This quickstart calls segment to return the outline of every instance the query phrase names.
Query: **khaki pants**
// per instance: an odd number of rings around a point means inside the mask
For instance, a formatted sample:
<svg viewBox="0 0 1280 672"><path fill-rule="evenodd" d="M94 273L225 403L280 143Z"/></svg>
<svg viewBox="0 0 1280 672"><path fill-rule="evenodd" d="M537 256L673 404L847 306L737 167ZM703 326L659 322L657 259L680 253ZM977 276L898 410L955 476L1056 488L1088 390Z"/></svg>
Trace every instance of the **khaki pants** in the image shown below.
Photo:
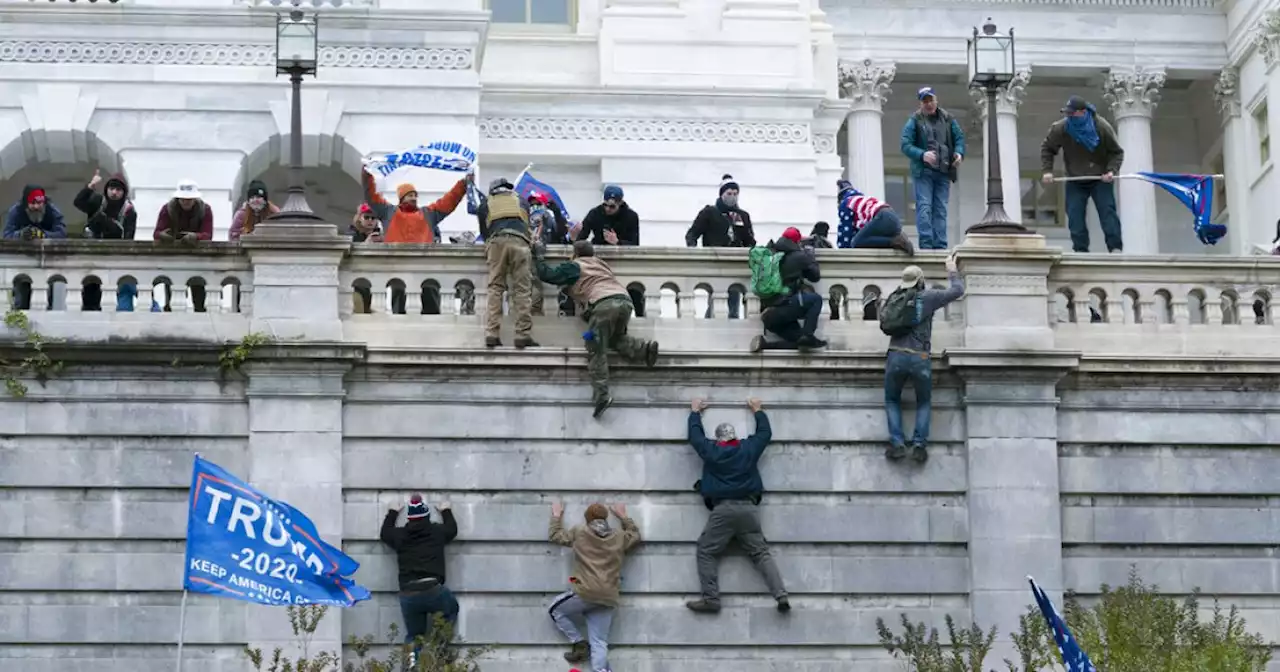
<svg viewBox="0 0 1280 672"><path fill-rule="evenodd" d="M589 322L589 330L594 336L586 344L589 356L588 367L594 402L598 403L609 397L609 379L608 350L613 349L629 361L640 362L645 360L648 341L627 335L627 328L634 308L627 298L618 297L601 300L592 310Z"/></svg>
<svg viewBox="0 0 1280 672"><path fill-rule="evenodd" d="M510 290L510 307L515 320L516 339L531 338L532 324L531 313L532 257L529 242L516 235L499 233L485 243L488 273L488 284L486 337L499 337L504 293Z"/></svg>

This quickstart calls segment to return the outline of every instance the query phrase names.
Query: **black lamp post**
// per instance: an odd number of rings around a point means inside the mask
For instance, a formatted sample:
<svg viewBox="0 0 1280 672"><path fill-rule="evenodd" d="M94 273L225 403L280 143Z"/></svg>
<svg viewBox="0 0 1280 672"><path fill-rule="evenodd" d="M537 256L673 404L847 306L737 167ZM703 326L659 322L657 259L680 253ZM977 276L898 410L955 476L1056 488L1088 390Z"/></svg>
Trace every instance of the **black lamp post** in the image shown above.
<svg viewBox="0 0 1280 672"><path fill-rule="evenodd" d="M302 138L301 85L303 75L316 75L318 58L318 29L316 17L307 18L301 10L295 9L286 14L277 15L276 74L288 74L292 85L289 182L288 196L279 213L267 218L274 221L279 219L323 221L322 217L316 215L309 206L305 197L305 185L302 173Z"/></svg>
<svg viewBox="0 0 1280 672"><path fill-rule="evenodd" d="M987 97L987 136L989 140L987 191L987 209L981 221L967 229L967 233L1010 234L1033 233L1017 221L1011 219L1004 208L998 131L997 94L999 87L1006 85L1013 80L1015 72L1014 49L1014 38L1012 28L1007 36L999 33L995 25L989 17L981 30L974 28L973 36L968 42L968 62L970 86L983 89Z"/></svg>

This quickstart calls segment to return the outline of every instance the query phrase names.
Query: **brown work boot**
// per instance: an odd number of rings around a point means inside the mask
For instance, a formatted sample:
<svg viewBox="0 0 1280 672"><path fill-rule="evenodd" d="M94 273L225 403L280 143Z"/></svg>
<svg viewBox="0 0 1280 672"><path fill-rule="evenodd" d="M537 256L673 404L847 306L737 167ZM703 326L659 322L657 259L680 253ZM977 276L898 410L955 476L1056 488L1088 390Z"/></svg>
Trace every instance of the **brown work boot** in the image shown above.
<svg viewBox="0 0 1280 672"><path fill-rule="evenodd" d="M698 599L686 603L686 607L692 611L699 613L719 613L721 609L721 604L717 601L711 601L704 599Z"/></svg>
<svg viewBox="0 0 1280 672"><path fill-rule="evenodd" d="M540 347L540 345L531 338L532 337L520 337L516 338L514 344L517 349L522 349L530 347Z"/></svg>
<svg viewBox="0 0 1280 672"><path fill-rule="evenodd" d="M645 355L644 359L646 366L653 367L656 365L659 352L659 343L656 341L649 341L645 348Z"/></svg>
<svg viewBox="0 0 1280 672"><path fill-rule="evenodd" d="M571 651L565 653L564 658L567 662L574 663L580 663L586 661L589 655L589 644L585 641L572 643Z"/></svg>
<svg viewBox="0 0 1280 672"><path fill-rule="evenodd" d="M892 249L898 250L903 252L909 256L914 256L915 251L912 244L905 234L900 233L893 238L890 244Z"/></svg>
<svg viewBox="0 0 1280 672"><path fill-rule="evenodd" d="M485 347L490 348L501 347L502 345L500 338L497 336L486 336L485 341Z"/></svg>

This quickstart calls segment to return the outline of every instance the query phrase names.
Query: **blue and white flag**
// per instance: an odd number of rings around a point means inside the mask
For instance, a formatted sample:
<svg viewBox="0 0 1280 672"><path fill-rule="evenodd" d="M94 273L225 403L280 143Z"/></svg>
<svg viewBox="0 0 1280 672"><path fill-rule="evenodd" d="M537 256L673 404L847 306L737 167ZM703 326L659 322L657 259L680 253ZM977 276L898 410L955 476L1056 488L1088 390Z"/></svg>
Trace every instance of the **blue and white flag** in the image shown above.
<svg viewBox="0 0 1280 672"><path fill-rule="evenodd" d="M373 172L384 178L402 167L426 168L456 172L469 172L477 159L475 152L465 145L457 142L434 142L396 153L375 155L364 159L364 164Z"/></svg>
<svg viewBox="0 0 1280 672"><path fill-rule="evenodd" d="M1214 176L1206 175L1138 172L1132 175L1160 186L1175 197L1190 209L1194 218L1194 230L1199 240L1206 245L1214 245L1228 232L1225 225L1211 223L1213 187Z"/></svg>
<svg viewBox="0 0 1280 672"><path fill-rule="evenodd" d="M184 578L184 590L275 606L314 604L347 607L370 598L370 592L347 578L358 570L358 563L321 539L313 523L301 512L286 503L271 498L216 465L196 455L190 491Z"/></svg>
<svg viewBox="0 0 1280 672"><path fill-rule="evenodd" d="M531 195L536 193L546 196L548 200L556 203L566 220L571 219L568 209L554 188L549 185L534 178L528 170L522 173L514 186L515 190L519 195L527 200Z"/></svg>
<svg viewBox="0 0 1280 672"><path fill-rule="evenodd" d="M1038 586L1033 578L1028 577L1032 591L1039 607L1057 644L1066 672L1098 672L1087 655L1079 646L1046 593Z"/></svg>

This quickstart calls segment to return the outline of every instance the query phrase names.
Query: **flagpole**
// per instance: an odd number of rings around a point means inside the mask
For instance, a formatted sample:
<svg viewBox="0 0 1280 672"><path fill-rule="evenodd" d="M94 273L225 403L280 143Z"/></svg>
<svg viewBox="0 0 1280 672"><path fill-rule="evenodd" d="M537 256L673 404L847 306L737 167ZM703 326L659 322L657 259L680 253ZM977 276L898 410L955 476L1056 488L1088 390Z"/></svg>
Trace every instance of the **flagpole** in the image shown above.
<svg viewBox="0 0 1280 672"><path fill-rule="evenodd" d="M531 161L524 169L523 169L521 173L517 175L517 179L514 182L518 184L523 177L530 172L534 165Z"/></svg>
<svg viewBox="0 0 1280 672"><path fill-rule="evenodd" d="M1101 179L1101 176L1077 176L1075 177L1057 177L1053 178L1053 182L1066 182L1089 181L1095 181ZM1122 174L1118 175L1114 175L1112 179L1143 179L1141 175L1133 174ZM1210 175L1202 175L1198 177L1203 177L1217 179L1225 179L1225 175L1219 174L1214 174Z"/></svg>
<svg viewBox="0 0 1280 672"><path fill-rule="evenodd" d="M186 604L187 606L188 591L184 589L181 601L179 621L179 630L177 644L177 651L176 672L182 672L183 664L183 652L185 628Z"/></svg>

